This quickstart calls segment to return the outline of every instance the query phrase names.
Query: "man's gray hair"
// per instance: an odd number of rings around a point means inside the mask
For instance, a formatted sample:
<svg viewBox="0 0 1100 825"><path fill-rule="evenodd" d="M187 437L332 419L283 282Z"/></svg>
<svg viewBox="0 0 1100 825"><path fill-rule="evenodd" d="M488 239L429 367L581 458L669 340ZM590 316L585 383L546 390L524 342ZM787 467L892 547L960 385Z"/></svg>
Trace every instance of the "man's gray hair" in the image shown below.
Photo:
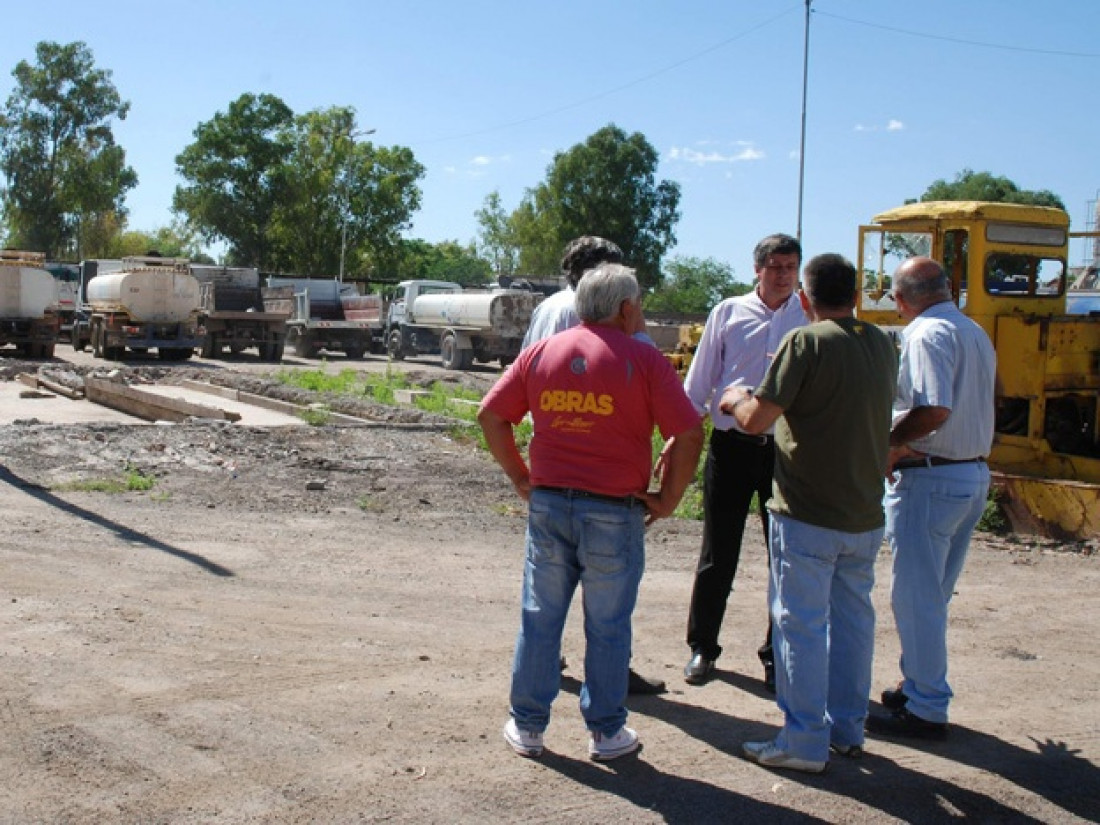
<svg viewBox="0 0 1100 825"><path fill-rule="evenodd" d="M583 322L598 323L610 321L618 314L623 301L636 301L640 294L640 288L633 269L620 264L604 263L586 272L577 287L575 297L575 310Z"/></svg>

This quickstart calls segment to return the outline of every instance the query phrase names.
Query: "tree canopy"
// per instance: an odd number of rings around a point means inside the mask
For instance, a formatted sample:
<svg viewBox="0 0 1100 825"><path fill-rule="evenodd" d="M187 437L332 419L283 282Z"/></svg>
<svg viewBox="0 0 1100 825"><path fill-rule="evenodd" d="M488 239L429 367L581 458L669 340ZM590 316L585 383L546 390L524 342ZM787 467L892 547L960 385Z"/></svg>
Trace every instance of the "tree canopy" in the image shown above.
<svg viewBox="0 0 1100 825"><path fill-rule="evenodd" d="M923 202L934 201L980 201L999 202L1065 208L1063 201L1055 194L1047 190L1022 190L1008 177L996 176L989 172L975 172L969 169L964 169L956 175L954 180L950 182L940 179L933 182L919 199Z"/></svg>
<svg viewBox="0 0 1100 825"><path fill-rule="evenodd" d="M342 270L353 278L381 269L399 250L400 233L408 227L422 196L417 183L425 171L407 147L381 147L356 139L369 133L357 130L354 109L338 106L295 115L278 97L245 95L195 130L196 140L177 157L177 168L189 185L177 189L173 207L208 240L223 240L229 245L231 262L269 270L331 276Z"/></svg>
<svg viewBox="0 0 1100 825"><path fill-rule="evenodd" d="M656 181L657 152L641 133L629 134L613 124L596 131L584 142L554 156L544 182L529 190L511 218L511 226L520 249L520 272L540 276L557 275L561 250L570 239L591 233L612 240L622 248L625 261L636 269L643 288L655 285L660 279L660 261L665 252L675 244L674 228L679 219L680 186L673 181Z"/></svg>
<svg viewBox="0 0 1100 825"><path fill-rule="evenodd" d="M664 275L660 284L645 297L644 310L652 312L707 313L720 301L731 296L744 294L752 289L751 284L743 284L735 281L731 265L712 258L700 258L692 256L676 256L665 262Z"/></svg>
<svg viewBox="0 0 1100 825"><path fill-rule="evenodd" d="M0 113L0 170L6 183L0 195L9 244L45 253L49 257L91 257L104 251L105 239L118 232L125 222L124 196L137 184L137 174L125 164L125 151L115 143L110 121L125 119L129 108L113 84L110 71L96 68L91 50L82 41L65 44L43 41L36 45L36 64L20 61L14 69L15 86Z"/></svg>

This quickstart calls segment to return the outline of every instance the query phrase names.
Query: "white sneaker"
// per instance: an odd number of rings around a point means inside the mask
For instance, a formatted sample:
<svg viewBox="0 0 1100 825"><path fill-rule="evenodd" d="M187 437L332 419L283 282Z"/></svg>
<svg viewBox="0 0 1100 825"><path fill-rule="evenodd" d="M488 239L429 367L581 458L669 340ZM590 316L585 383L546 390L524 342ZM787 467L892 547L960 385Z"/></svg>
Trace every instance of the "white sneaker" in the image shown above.
<svg viewBox="0 0 1100 825"><path fill-rule="evenodd" d="M540 757L543 751L543 732L527 731L519 729L514 720L510 719L505 725L502 732L505 740L517 754L527 757Z"/></svg>
<svg viewBox="0 0 1100 825"><path fill-rule="evenodd" d="M780 749L773 740L765 742L748 742L743 744L742 749L746 758L765 767L788 769L811 773L822 773L827 765L827 761L819 761L802 759L794 756Z"/></svg>
<svg viewBox="0 0 1100 825"><path fill-rule="evenodd" d="M608 736L592 731L589 746L589 757L595 761L608 761L633 752L639 748L641 743L636 732L631 728L624 726L613 736Z"/></svg>

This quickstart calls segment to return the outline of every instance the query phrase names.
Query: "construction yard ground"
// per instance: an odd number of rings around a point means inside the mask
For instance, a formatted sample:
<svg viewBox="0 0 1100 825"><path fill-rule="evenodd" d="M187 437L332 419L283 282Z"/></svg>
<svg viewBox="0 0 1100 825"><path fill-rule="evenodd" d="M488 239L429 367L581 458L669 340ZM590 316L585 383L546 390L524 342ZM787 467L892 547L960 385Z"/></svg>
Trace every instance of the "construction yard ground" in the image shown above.
<svg viewBox="0 0 1100 825"><path fill-rule="evenodd" d="M1019 537L977 536L951 610L951 679L956 695L947 742L916 744L869 739L862 760L835 759L822 776L765 770L740 758L741 742L771 737L782 720L773 698L763 690L755 652L765 627L766 557L758 526L751 525L725 623L717 678L701 688L684 684L686 611L700 538L700 523L667 519L648 530L647 567L635 620L635 668L668 681L666 694L629 698L630 722L645 743L640 753L605 764L589 762L578 703L583 647L580 609L569 618L564 650L569 661L541 760L517 758L501 739L518 614L525 508L487 454L437 416L384 411L350 398L345 408L370 420L361 426L306 426L297 420L192 421L171 425L142 423L84 401L25 395L15 375L44 365L0 361L0 511L6 512L0 556L0 823L460 823L981 822L1094 822L1100 820L1100 607L1100 559L1095 542L1065 545ZM242 356L231 362L127 362L119 371L126 380L172 386L187 378L269 393L271 367ZM877 564L875 694L897 680L898 643L888 605L890 559L885 547ZM343 361L334 356L326 369L403 369L423 382L446 376L429 362ZM60 346L49 370L82 374L105 365ZM100 490L92 481L136 476L153 482L144 489ZM487 388L497 373L487 368L460 377L472 386ZM319 366L288 358L284 370Z"/></svg>

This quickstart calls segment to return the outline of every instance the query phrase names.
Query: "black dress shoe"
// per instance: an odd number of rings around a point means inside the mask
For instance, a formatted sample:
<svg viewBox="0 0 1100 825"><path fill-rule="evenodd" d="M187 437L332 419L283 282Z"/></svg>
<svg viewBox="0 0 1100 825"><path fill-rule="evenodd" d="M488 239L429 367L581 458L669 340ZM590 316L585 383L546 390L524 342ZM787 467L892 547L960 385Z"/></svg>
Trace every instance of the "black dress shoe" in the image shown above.
<svg viewBox="0 0 1100 825"><path fill-rule="evenodd" d="M655 695L664 693L666 689L665 681L661 680L648 678L638 673L634 669L629 669L628 694L639 695Z"/></svg>
<svg viewBox="0 0 1100 825"><path fill-rule="evenodd" d="M893 711L900 710L906 706L908 698L902 691L902 682L899 682L896 688L883 690L881 694L881 704L886 708Z"/></svg>
<svg viewBox="0 0 1100 825"><path fill-rule="evenodd" d="M948 729L947 724L928 721L914 714L903 707L888 715L872 715L867 718L865 727L868 732L888 737L915 738L931 740L942 740L947 737Z"/></svg>
<svg viewBox="0 0 1100 825"><path fill-rule="evenodd" d="M684 676L687 683L693 685L701 685L706 683L712 677L715 667L715 661L707 658L703 653L697 652L692 657L684 669Z"/></svg>

